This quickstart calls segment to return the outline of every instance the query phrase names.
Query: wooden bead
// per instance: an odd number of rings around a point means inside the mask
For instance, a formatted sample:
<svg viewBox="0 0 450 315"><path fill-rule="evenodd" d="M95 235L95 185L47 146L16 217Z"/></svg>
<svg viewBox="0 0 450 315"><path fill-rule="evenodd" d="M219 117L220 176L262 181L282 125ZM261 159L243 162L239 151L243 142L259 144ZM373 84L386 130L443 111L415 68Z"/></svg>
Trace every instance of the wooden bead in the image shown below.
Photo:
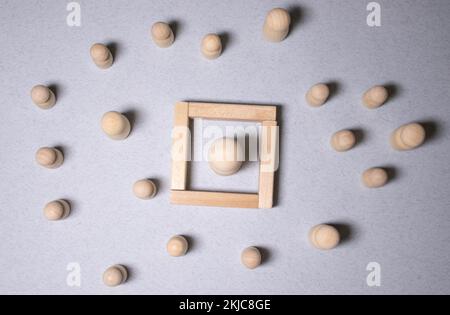
<svg viewBox="0 0 450 315"><path fill-rule="evenodd" d="M216 34L208 34L202 39L201 46L202 55L208 59L214 59L218 58L221 54L222 50L222 45L220 37Z"/></svg>
<svg viewBox="0 0 450 315"><path fill-rule="evenodd" d="M280 8L275 8L268 12L265 21L263 29L263 33L265 38L269 41L274 42L279 42L285 39L288 34L291 20L290 16L287 10Z"/></svg>
<svg viewBox="0 0 450 315"><path fill-rule="evenodd" d="M37 85L32 88L30 95L31 93L31 98L34 103L39 107L42 109L48 109L52 108L55 104L56 103L56 99L55 95L52 90L48 87L43 85Z"/></svg>
<svg viewBox="0 0 450 315"><path fill-rule="evenodd" d="M165 48L171 46L174 41L174 34L169 24L162 22L157 22L155 23L154 23L151 29L151 35L153 40L156 45L162 48Z"/></svg>
<svg viewBox="0 0 450 315"><path fill-rule="evenodd" d="M114 265L108 268L107 268L103 274L103 281L107 286L114 287L119 285L123 283L127 280L128 276L128 272L125 266L121 265Z"/></svg>
<svg viewBox="0 0 450 315"><path fill-rule="evenodd" d="M117 140L121 140L127 138L131 130L131 126L129 120L122 114L115 111L111 111L104 114L101 121L101 126L103 131L112 139Z"/></svg>
<svg viewBox="0 0 450 315"><path fill-rule="evenodd" d="M258 248L254 247L247 247L242 251L241 256L241 261L243 265L250 269L254 269L260 265L262 260L262 256Z"/></svg>
<svg viewBox="0 0 450 315"><path fill-rule="evenodd" d="M338 231L334 226L324 224L320 224L315 226L310 230L309 237L311 244L318 249L327 250L331 249L337 246L340 240L340 236Z"/></svg>
<svg viewBox="0 0 450 315"><path fill-rule="evenodd" d="M168 242L166 247L169 254L170 255L174 257L184 256L186 253L188 249L188 244L187 239L180 235L176 235L178 236L173 236Z"/></svg>
<svg viewBox="0 0 450 315"><path fill-rule="evenodd" d="M330 93L329 88L326 84L321 83L317 84L316 84L309 89L307 93L305 98L309 105L316 107L320 106L324 104L328 98Z"/></svg>
<svg viewBox="0 0 450 315"><path fill-rule="evenodd" d="M212 143L208 153L208 159L210 168L217 174L223 176L228 176L234 174L239 171L243 163L242 159L244 158L242 149L236 139L224 137L217 139Z"/></svg>
<svg viewBox="0 0 450 315"><path fill-rule="evenodd" d="M113 56L111 52L107 46L103 44L95 43L97 44L92 45L90 51L91 57L93 61L97 66L98 67L102 69L106 69L112 66L113 62Z"/></svg>
<svg viewBox="0 0 450 315"><path fill-rule="evenodd" d="M153 181L146 179L141 179L143 180L138 180L133 186L133 191L135 195L135 196L141 199L149 199L153 198L156 194L157 190L155 183Z"/></svg>
<svg viewBox="0 0 450 315"><path fill-rule="evenodd" d="M349 150L354 146L356 142L356 138L353 132L349 130L342 130L337 132L332 136L331 141L331 145L336 151L341 152Z"/></svg>
<svg viewBox="0 0 450 315"><path fill-rule="evenodd" d="M47 219L52 221L56 220L60 220L65 218L69 215L70 211L70 204L66 201L61 199L59 200L55 200L50 202L46 204L43 210L44 214Z"/></svg>
<svg viewBox="0 0 450 315"><path fill-rule="evenodd" d="M64 156L63 158L63 153L59 150L55 148L45 147L41 147L43 148L38 149L35 156L37 163L44 167L52 169L57 168L63 164Z"/></svg>
<svg viewBox="0 0 450 315"><path fill-rule="evenodd" d="M416 148L422 144L425 140L426 134L425 130L421 124L415 123L409 123L398 128L392 133L391 138L391 145L394 149L401 150L410 150Z"/></svg>
<svg viewBox="0 0 450 315"><path fill-rule="evenodd" d="M370 168L363 172L362 176L362 180L365 186L369 188L376 188L384 186L387 183L388 179L388 175L385 169L377 167L373 167L375 168Z"/></svg>
<svg viewBox="0 0 450 315"><path fill-rule="evenodd" d="M370 109L378 108L379 107L385 103L388 97L388 92L386 88L382 86L374 86L365 92L363 95L362 101L365 106Z"/></svg>

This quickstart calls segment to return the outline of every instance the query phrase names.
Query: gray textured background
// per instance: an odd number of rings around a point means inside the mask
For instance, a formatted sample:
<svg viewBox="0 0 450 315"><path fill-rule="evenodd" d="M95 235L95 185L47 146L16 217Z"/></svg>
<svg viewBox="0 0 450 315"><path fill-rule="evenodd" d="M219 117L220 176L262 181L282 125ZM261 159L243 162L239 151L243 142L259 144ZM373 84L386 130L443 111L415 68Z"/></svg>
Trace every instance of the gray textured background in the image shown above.
<svg viewBox="0 0 450 315"><path fill-rule="evenodd" d="M448 120L450 116L450 1L382 1L382 27L366 26L366 1L81 1L82 27L66 26L66 1L0 1L0 293L180 293L291 294L312 293L450 293L450 196ZM281 105L281 157L277 207L270 210L252 210L175 206L169 205L170 144L173 104L180 100L225 101ZM295 16L291 35L279 45L266 42L260 36L265 13L274 6L290 7ZM392 129L411 121L425 122L430 136L425 146L410 152L395 152L387 142ZM310 248L306 235L311 226L324 222L339 224L349 233L345 242L333 251L323 252ZM100 130L99 119L108 110L128 111L135 117L133 133L123 142L110 141ZM149 28L157 19L176 22L176 40L172 48L158 49L149 38ZM360 184L361 171L372 166L389 166L396 177L384 188L369 191ZM362 143L347 153L339 154L329 148L330 135L341 128L356 128L362 135ZM389 84L394 95L384 107L370 111L360 104L361 93L373 84ZM305 105L304 94L312 84L322 81L335 83L337 91L324 107L315 109ZM89 46L95 42L115 43L116 63L107 71L98 70L89 58ZM39 146L62 146L67 160L57 171L40 168L33 159ZM227 38L223 55L215 61L207 61L198 52L201 37L209 32L220 32ZM58 104L46 112L33 105L28 92L37 83L56 85ZM115 263L123 263L131 269L131 281L117 288L106 288L100 279L104 268ZM73 205L72 215L62 222L48 222L41 213L45 203L56 198L67 198ZM262 246L268 254L265 264L252 272L239 265L240 250L249 245ZM157 178L160 193L151 201L137 200L130 191L134 180L146 177ZM194 246L184 258L171 258L165 251L166 240L174 234L187 234ZM381 264L382 287L366 286L366 265L373 260ZM81 267L82 287L66 286L66 264L77 261ZM249 168L221 187L230 189L255 183ZM195 183L204 187L216 180L204 165L196 166Z"/></svg>

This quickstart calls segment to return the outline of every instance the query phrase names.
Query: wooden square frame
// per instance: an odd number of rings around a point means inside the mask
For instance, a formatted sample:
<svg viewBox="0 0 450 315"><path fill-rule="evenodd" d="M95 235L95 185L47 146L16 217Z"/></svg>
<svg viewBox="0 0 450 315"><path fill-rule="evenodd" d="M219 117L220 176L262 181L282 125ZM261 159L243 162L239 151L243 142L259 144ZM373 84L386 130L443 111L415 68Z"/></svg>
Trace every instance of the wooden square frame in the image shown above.
<svg viewBox="0 0 450 315"><path fill-rule="evenodd" d="M177 156L183 157L179 159L174 159L174 151L172 151L172 164L171 193L170 200L172 204L245 208L273 208L274 176L278 161L278 130L276 118L276 106L234 104L187 102L179 102L175 104L174 121L174 129L172 135L172 150L177 150ZM239 193L206 191L186 190L189 153L191 148L189 128L190 120L196 118L223 120L239 120L260 122L262 126L260 142L259 188L257 193Z"/></svg>

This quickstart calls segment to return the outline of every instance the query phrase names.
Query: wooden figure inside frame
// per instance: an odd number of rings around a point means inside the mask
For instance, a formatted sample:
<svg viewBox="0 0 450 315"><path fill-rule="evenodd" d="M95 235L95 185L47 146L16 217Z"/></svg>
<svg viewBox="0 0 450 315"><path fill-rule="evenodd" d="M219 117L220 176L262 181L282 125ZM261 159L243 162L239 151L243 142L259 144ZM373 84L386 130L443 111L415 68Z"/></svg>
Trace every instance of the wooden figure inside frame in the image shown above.
<svg viewBox="0 0 450 315"><path fill-rule="evenodd" d="M171 194L170 199L172 204L204 206L211 206L241 208L273 208L274 174L278 167L278 128L276 118L276 106L234 104L187 102L179 102L175 104L174 123L174 128L172 132L172 163ZM190 130L190 120L196 118L223 120L253 121L261 123L260 146L259 185L257 193L245 193L187 190L187 176L189 164L191 147Z"/></svg>

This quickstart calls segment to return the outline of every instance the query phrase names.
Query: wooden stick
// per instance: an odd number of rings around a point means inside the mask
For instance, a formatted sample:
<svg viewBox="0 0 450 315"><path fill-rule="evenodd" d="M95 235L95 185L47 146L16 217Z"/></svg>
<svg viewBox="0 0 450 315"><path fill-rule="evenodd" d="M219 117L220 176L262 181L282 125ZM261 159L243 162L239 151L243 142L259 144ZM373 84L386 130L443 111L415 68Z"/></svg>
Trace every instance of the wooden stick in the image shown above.
<svg viewBox="0 0 450 315"><path fill-rule="evenodd" d="M189 118L196 118L215 119L224 120L235 120L258 121L271 121L276 120L276 106L249 105L239 104L204 103L194 102L189 102Z"/></svg>
<svg viewBox="0 0 450 315"><path fill-rule="evenodd" d="M278 166L278 162L277 158L278 152L278 129L276 121L262 121L261 141L260 162L259 185L259 208L272 208L273 204L274 178L274 173Z"/></svg>
<svg viewBox="0 0 450 315"><path fill-rule="evenodd" d="M172 204L194 205L201 206L227 207L242 208L258 208L258 194L244 193L211 192L199 191L177 190L172 190L170 199Z"/></svg>
<svg viewBox="0 0 450 315"><path fill-rule="evenodd" d="M172 179L171 188L183 190L186 189L187 175L188 164L190 149L190 138L189 125L188 108L189 106L187 102L179 102L175 105L174 124L174 128L172 131Z"/></svg>

